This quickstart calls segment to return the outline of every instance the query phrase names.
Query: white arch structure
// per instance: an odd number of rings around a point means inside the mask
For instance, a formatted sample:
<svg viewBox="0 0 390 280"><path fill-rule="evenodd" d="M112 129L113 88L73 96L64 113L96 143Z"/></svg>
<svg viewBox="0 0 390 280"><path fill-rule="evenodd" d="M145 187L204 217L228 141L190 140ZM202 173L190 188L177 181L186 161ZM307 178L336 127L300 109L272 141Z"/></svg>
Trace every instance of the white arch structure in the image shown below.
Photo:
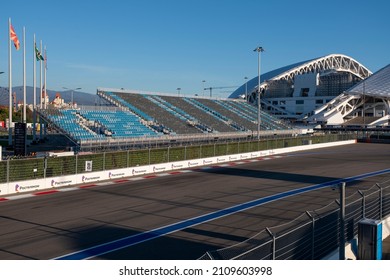
<svg viewBox="0 0 390 280"><path fill-rule="evenodd" d="M340 54L332 54L320 58L309 61L282 73L270 79L271 80L293 80L295 76L307 73L320 73L325 72L329 70L338 71L349 72L361 79L365 79L373 73L357 61L350 57Z"/></svg>
<svg viewBox="0 0 390 280"><path fill-rule="evenodd" d="M285 81L289 84L294 85L298 76L313 73L317 73L321 76L325 76L334 73L349 73L358 79L356 80L363 80L372 75L372 72L359 62L351 57L341 54L331 54L317 58L297 63L267 72L261 75L260 93L262 92L261 102L265 108L272 108L272 112L277 112L278 114L288 118L297 118L295 103L297 96L284 97L280 96L276 97L272 97L267 91L273 82L280 81ZM245 98L246 92L247 94L246 99L252 103L257 103L258 93L258 77L256 76L238 88L230 96L230 98ZM303 113L306 114L306 111L309 106L315 105L312 97L309 102L305 102ZM273 104L272 100L273 98L278 99L284 98L285 102L282 107L280 104ZM322 99L319 95L317 99ZM329 99L327 95L325 99Z"/></svg>

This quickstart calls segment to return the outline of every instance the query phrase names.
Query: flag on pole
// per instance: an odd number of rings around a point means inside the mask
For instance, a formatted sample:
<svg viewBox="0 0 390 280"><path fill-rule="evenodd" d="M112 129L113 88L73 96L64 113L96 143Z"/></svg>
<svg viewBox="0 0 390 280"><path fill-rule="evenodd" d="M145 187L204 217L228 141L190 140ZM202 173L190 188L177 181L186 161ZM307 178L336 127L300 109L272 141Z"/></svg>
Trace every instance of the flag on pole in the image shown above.
<svg viewBox="0 0 390 280"><path fill-rule="evenodd" d="M39 61L41 60L42 62L44 59L37 47L35 43L35 48L36 60Z"/></svg>
<svg viewBox="0 0 390 280"><path fill-rule="evenodd" d="M10 25L10 37L13 42L14 42L14 47L15 45L16 50L19 50L20 46L20 43L18 38L16 34L12 25Z"/></svg>

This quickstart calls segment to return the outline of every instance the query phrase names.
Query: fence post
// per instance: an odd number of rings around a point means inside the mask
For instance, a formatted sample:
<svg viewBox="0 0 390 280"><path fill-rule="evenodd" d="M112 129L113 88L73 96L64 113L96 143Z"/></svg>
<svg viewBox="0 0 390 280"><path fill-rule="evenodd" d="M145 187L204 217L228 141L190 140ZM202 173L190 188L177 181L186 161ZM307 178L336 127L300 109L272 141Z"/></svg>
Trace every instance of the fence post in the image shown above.
<svg viewBox="0 0 390 280"><path fill-rule="evenodd" d="M78 174L78 154L76 154L75 157L75 174Z"/></svg>
<svg viewBox="0 0 390 280"><path fill-rule="evenodd" d="M47 164L47 156L45 156L44 159L44 178L46 179Z"/></svg>
<svg viewBox="0 0 390 280"><path fill-rule="evenodd" d="M105 158L106 152L103 152L103 170L105 170Z"/></svg>
<svg viewBox="0 0 390 280"><path fill-rule="evenodd" d="M381 186L377 183L376 184L376 185L379 189L379 216L380 220L382 220L383 210L382 211L383 207L383 200L382 202L383 196L383 191Z"/></svg>
<svg viewBox="0 0 390 280"><path fill-rule="evenodd" d="M149 146L148 153L148 163L150 166L151 162L151 149Z"/></svg>
<svg viewBox="0 0 390 280"><path fill-rule="evenodd" d="M345 260L345 214L346 216L345 209L346 204L345 199L345 191L346 183L344 182L342 182L340 186L340 212L341 216L340 225L340 245L339 260Z"/></svg>
<svg viewBox="0 0 390 280"><path fill-rule="evenodd" d="M271 236L273 240L272 251L272 260L275 260L276 258L276 235L267 227L266 226L266 230L270 236Z"/></svg>
<svg viewBox="0 0 390 280"><path fill-rule="evenodd" d="M170 160L170 148L168 145L167 152L167 156L168 158L167 159L169 164Z"/></svg>
<svg viewBox="0 0 390 280"><path fill-rule="evenodd" d="M336 203L338 203L340 207L340 220L339 231L340 235L339 250L339 260L345 260L345 205L346 207L345 200L345 188L346 184L347 183L343 182L338 185L338 187L334 186L333 185L332 189L338 189L340 194L340 197L338 202L336 199Z"/></svg>
<svg viewBox="0 0 390 280"><path fill-rule="evenodd" d="M187 158L186 156L187 152L186 153L187 149L187 145L185 145L184 148L184 160L188 159Z"/></svg>
<svg viewBox="0 0 390 280"><path fill-rule="evenodd" d="M6 173L8 174L6 174L7 178L6 176L7 180L7 183L9 183L10 168L10 160L8 157L7 162L7 169Z"/></svg>
<svg viewBox="0 0 390 280"><path fill-rule="evenodd" d="M127 150L127 166L126 166L128 169L129 165L129 150Z"/></svg>
<svg viewBox="0 0 390 280"><path fill-rule="evenodd" d="M315 248L315 219L309 212L310 211L306 211L306 213L312 221L312 243L311 248L312 246L311 251L311 259L314 260Z"/></svg>
<svg viewBox="0 0 390 280"><path fill-rule="evenodd" d="M365 218L365 194L360 190L358 190L358 192L362 197L362 218Z"/></svg>

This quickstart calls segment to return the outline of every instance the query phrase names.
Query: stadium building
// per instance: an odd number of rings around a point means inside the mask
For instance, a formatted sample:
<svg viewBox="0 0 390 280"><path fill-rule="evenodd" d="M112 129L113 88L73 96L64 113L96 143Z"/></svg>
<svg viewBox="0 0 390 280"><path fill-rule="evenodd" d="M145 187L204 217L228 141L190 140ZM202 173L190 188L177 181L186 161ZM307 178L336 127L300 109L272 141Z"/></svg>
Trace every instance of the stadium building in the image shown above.
<svg viewBox="0 0 390 280"><path fill-rule="evenodd" d="M261 75L261 104L263 110L279 117L289 119L302 119L315 109L321 107L345 91L349 89L372 74L367 68L352 58L341 54L332 54L326 56L297 63L274 70ZM235 90L229 97L245 99L252 103L257 103L258 76L256 76Z"/></svg>
<svg viewBox="0 0 390 280"><path fill-rule="evenodd" d="M358 126L385 126L389 125L390 113L390 64L344 92L325 105L311 112L307 118L307 121L314 122L320 122L329 125Z"/></svg>

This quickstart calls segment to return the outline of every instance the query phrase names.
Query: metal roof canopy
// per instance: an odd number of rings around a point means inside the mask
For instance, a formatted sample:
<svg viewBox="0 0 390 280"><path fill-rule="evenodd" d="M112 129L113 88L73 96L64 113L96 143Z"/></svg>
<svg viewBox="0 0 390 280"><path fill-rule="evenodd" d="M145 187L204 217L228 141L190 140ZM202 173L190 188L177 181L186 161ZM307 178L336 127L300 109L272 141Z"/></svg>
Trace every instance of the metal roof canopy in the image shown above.
<svg viewBox="0 0 390 280"><path fill-rule="evenodd" d="M390 98L390 64L389 64L372 75L364 80L360 82L348 90L347 89L346 93L354 95L360 95L364 94L368 96Z"/></svg>

